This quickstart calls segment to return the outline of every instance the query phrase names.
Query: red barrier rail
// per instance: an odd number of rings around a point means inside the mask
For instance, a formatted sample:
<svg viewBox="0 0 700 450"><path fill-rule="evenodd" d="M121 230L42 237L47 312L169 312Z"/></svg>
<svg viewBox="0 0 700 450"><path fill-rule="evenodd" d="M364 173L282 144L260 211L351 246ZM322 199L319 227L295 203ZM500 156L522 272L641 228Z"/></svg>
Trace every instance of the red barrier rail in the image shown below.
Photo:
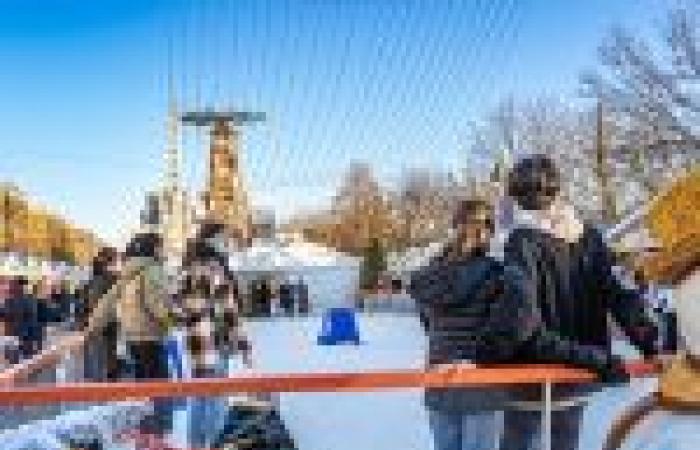
<svg viewBox="0 0 700 450"><path fill-rule="evenodd" d="M265 374L225 378L196 379L180 381L158 380L135 382L38 384L19 386L6 386L0 390L0 405L35 405L64 402L100 402L167 397L212 396L240 393L289 392L350 392L410 388L439 387L483 387L501 385L541 384L545 383L560 384L583 383L595 381L595 375L587 370L557 365L515 365L483 366L463 365L450 370L425 372L416 370L346 373L315 373ZM632 376L652 375L657 372L658 364L651 362L636 362L628 364L627 369Z"/></svg>

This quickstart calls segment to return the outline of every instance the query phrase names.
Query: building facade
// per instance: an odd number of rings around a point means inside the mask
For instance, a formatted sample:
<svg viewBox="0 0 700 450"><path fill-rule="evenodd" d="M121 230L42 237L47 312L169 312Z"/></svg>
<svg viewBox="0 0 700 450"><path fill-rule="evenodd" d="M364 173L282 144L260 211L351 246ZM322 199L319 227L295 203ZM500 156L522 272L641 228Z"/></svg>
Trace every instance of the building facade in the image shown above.
<svg viewBox="0 0 700 450"><path fill-rule="evenodd" d="M79 265L88 265L102 244L93 233L71 224L68 220L50 212L40 206L31 204L17 188L11 185L5 184L0 186L0 253L16 253L34 257L42 260L61 261Z"/></svg>

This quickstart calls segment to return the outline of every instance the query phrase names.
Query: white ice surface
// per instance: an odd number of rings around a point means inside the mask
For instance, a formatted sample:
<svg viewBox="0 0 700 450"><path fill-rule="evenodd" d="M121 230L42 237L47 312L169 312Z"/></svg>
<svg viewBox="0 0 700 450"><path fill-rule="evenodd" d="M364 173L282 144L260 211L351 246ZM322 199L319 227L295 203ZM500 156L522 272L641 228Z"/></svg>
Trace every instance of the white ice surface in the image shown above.
<svg viewBox="0 0 700 450"><path fill-rule="evenodd" d="M427 425L427 416L422 404L422 391L414 389L404 390L363 393L282 394L280 400L281 413L300 450L357 450L432 449L431 435ZM419 368L423 365L426 340L417 317L377 314L359 316L360 333L363 344L359 346L316 346L316 337L321 328L321 319L316 317L305 319L275 319L248 323L247 327L254 344L254 357L259 371L272 373L289 372L321 372ZM598 393L585 413L580 448L586 450L599 448L611 422L629 403L654 386L655 380L635 380L630 387L610 389ZM631 352L626 346L618 346L618 351L625 353ZM700 419L696 419L696 423L700 431Z"/></svg>
<svg viewBox="0 0 700 450"><path fill-rule="evenodd" d="M390 391L359 393L308 393L280 395L280 412L300 450L381 450L408 449L431 450L432 446L426 413L422 404L422 392L416 388ZM317 346L316 338L321 328L321 318L294 319L278 318L247 323L246 328L253 342L256 370L262 373L358 371L421 368L423 363L426 341L417 318L403 315L376 314L359 316L361 345ZM607 389L595 395L585 414L579 449L598 450L611 422L629 403L654 387L655 379L634 380L630 387ZM700 449L700 417L672 417L657 413L634 435L625 449L655 449L673 450ZM186 442L187 416L183 413L176 413L176 442ZM631 353L628 347L617 346L620 353ZM50 428L66 423L65 419L53 422Z"/></svg>

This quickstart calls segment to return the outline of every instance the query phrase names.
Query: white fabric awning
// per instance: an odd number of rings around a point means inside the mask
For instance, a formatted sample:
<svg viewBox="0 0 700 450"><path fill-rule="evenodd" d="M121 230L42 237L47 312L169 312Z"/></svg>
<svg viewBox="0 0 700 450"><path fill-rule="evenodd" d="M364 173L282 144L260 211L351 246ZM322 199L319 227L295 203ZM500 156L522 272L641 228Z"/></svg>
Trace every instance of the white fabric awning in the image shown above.
<svg viewBox="0 0 700 450"><path fill-rule="evenodd" d="M392 252L387 257L387 268L388 272L398 275L408 274L428 264L431 258L440 252L444 247L444 243L436 242L424 247L416 247L410 248L402 252Z"/></svg>
<svg viewBox="0 0 700 450"><path fill-rule="evenodd" d="M303 267L335 267L342 266L359 267L360 259L314 244L305 242L283 245L274 241L261 241L242 251L229 253L229 263L232 270L245 271L275 272L293 270Z"/></svg>

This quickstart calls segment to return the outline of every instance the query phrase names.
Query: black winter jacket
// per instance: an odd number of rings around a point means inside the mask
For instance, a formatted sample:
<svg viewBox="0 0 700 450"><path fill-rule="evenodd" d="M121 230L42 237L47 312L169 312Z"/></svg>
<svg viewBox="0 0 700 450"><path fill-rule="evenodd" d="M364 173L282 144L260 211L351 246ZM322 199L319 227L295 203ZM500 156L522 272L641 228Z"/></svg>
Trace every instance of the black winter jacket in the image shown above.
<svg viewBox="0 0 700 450"><path fill-rule="evenodd" d="M545 342L532 341L531 345L520 348L518 358L526 360L544 360L558 362L575 362L576 353L591 346L606 354L610 353L609 315L621 326L632 342L646 355L653 354L656 329L645 311L640 293L624 288L612 273L613 256L605 244L599 232L591 226L586 226L584 232L577 242L569 243L538 230L526 229L517 229L513 231L505 247L505 263L522 270L525 293L535 301L540 320L543 326L540 332L553 337Z"/></svg>
<svg viewBox="0 0 700 450"><path fill-rule="evenodd" d="M428 359L431 364L449 363L458 360L468 360L475 363L492 363L511 359L528 313L519 289L521 284L506 283L503 265L480 251L461 257L451 257L449 248L444 253L435 258L423 269L413 275L408 291L416 301L422 322L428 336Z"/></svg>
<svg viewBox="0 0 700 450"><path fill-rule="evenodd" d="M573 364L596 371L604 381L621 381L626 379L620 359L612 356L608 320L609 315L622 327L632 342L646 355L653 354L656 329L646 313L640 296L636 292L625 289L612 273L614 258L597 229L587 225L578 241L570 243L539 230L525 228L513 230L505 247L505 261L507 266L520 273L523 290L533 304L534 321L538 323L532 334L520 344L513 362L544 362ZM554 386L554 398L559 399L589 392L593 386ZM514 398L524 400L539 400L542 390L538 387L515 389Z"/></svg>
<svg viewBox="0 0 700 450"><path fill-rule="evenodd" d="M524 335L529 335L533 326L531 308L521 290L522 284L515 278L516 272L505 270L502 264L479 250L470 255L454 257L449 246L444 252L431 260L428 265L414 274L409 287L409 292L416 302L428 339L428 362L432 365L463 361L482 364L504 362L511 360ZM500 409L508 394L501 390L434 388L426 390L425 399L427 408L445 411L486 410Z"/></svg>

